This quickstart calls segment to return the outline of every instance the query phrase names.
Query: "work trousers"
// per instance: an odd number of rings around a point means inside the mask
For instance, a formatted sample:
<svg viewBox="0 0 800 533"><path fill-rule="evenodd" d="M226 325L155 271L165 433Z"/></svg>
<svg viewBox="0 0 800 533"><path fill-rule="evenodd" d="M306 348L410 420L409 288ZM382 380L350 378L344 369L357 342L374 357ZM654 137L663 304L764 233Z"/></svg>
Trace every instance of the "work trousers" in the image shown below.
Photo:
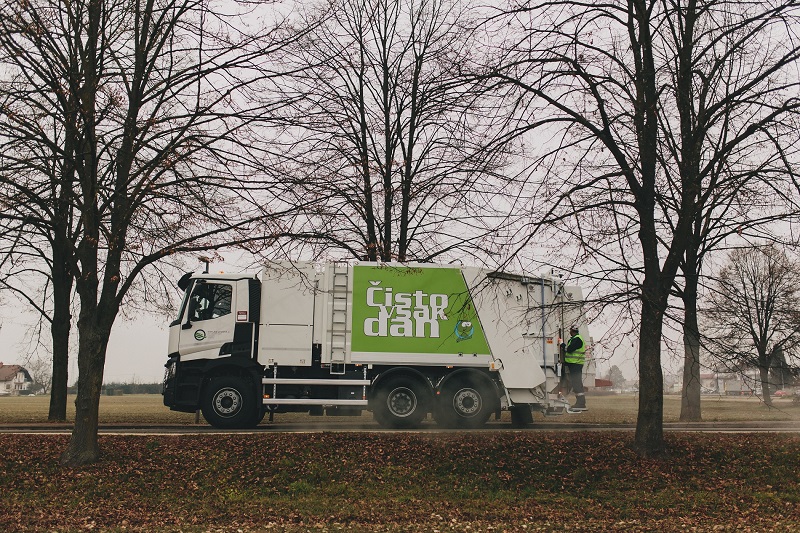
<svg viewBox="0 0 800 533"><path fill-rule="evenodd" d="M573 391L576 395L584 393L584 389L582 381L582 374L583 364L569 363L564 363L568 371L569 375L570 384Z"/></svg>

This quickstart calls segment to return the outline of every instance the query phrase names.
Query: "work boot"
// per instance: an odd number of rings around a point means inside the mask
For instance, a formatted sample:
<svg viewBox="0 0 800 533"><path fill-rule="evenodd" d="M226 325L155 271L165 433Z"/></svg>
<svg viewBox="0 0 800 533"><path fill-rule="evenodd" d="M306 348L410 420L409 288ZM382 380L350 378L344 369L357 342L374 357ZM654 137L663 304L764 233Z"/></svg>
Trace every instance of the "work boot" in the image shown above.
<svg viewBox="0 0 800 533"><path fill-rule="evenodd" d="M576 403L570 409L570 411L577 412L588 411L585 401L585 394L576 395Z"/></svg>

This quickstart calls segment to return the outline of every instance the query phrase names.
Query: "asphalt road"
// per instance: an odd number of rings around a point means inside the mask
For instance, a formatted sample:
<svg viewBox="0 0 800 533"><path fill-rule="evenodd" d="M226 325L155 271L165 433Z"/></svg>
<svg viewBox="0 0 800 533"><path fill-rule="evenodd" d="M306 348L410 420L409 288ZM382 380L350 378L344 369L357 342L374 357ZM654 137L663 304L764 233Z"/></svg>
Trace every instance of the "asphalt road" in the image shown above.
<svg viewBox="0 0 800 533"><path fill-rule="evenodd" d="M207 425L187 425L101 424L99 434L130 435L178 435L234 433L275 433L344 432L394 432L399 430L384 429L374 423L354 422L338 420L332 422L324 420L315 420L309 423L298 422L284 423L265 423L252 430L219 430ZM664 423L664 431L718 433L800 433L800 422L777 422L746 421L735 422ZM514 428L509 423L488 423L485 428L470 431L482 432L498 431L635 431L635 424L603 424L554 422L536 423L525 429ZM0 434L69 434L72 430L72 424L30 423L0 424ZM465 430L443 430L430 422L419 429L401 431L426 432L448 432Z"/></svg>

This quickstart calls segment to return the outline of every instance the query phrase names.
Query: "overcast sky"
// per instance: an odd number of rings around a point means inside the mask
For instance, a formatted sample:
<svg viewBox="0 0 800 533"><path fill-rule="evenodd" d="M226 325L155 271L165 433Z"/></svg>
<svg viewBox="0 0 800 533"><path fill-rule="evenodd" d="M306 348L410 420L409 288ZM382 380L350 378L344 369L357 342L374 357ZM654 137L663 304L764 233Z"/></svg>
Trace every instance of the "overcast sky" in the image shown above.
<svg viewBox="0 0 800 533"><path fill-rule="evenodd" d="M159 382L163 379L164 366L166 359L168 336L167 325L172 319L151 317L134 322L127 322L119 318L114 326L108 349L104 382L148 383ZM6 306L0 316L0 362L7 364L25 364L31 346L26 341L26 319L33 319L26 315L10 316L9 310ZM69 383L73 384L77 376L77 358L71 357L69 371ZM34 356L49 357L45 351L41 350Z"/></svg>

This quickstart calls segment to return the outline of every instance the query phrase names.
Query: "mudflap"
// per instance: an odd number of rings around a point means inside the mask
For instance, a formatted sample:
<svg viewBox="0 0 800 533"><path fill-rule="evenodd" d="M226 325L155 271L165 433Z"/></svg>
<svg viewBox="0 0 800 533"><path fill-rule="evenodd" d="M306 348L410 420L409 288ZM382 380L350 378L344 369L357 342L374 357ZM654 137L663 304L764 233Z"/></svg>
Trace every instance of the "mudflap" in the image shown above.
<svg viewBox="0 0 800 533"><path fill-rule="evenodd" d="M533 424L532 410L530 404L516 404L510 408L512 427L517 428L526 428Z"/></svg>

